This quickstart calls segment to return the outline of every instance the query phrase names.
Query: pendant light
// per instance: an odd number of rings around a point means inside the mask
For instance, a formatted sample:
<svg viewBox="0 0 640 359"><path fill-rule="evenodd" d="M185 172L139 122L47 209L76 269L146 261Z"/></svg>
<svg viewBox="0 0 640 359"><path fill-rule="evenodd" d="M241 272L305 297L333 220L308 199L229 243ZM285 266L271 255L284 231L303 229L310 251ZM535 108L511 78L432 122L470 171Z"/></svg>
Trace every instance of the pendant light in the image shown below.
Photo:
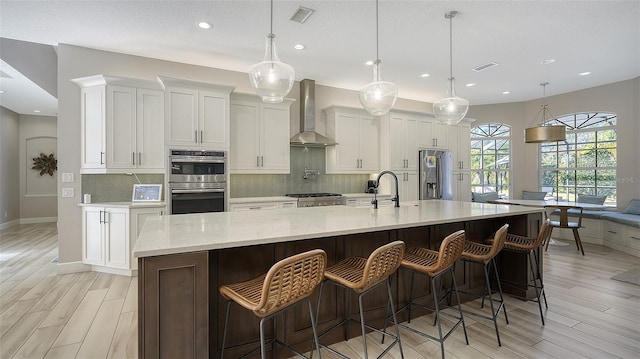
<svg viewBox="0 0 640 359"><path fill-rule="evenodd" d="M457 15L457 11L451 11L445 14L445 18L449 19L450 25L450 69L449 86L446 98L443 98L433 104L433 113L438 121L451 125L459 123L463 119L467 112L469 107L469 101L463 98L457 97L455 93L455 80L453 76L452 33L452 19Z"/></svg>
<svg viewBox="0 0 640 359"><path fill-rule="evenodd" d="M398 92L398 88L394 83L383 81L380 69L381 61L379 57L378 4L378 0L376 0L376 59L373 65L373 80L369 83L360 89L359 94L360 101L364 109L370 114L374 116L381 116L387 114L389 110L393 107L397 99Z"/></svg>
<svg viewBox="0 0 640 359"><path fill-rule="evenodd" d="M541 116L541 126L538 126L525 129L525 143L539 143L565 141L566 137L566 126L562 125L553 125L546 126L545 124L547 120L552 118L546 102L546 86L549 82L545 82L540 84L543 88L543 104L538 112Z"/></svg>
<svg viewBox="0 0 640 359"><path fill-rule="evenodd" d="M271 0L271 23L270 32L267 36L266 41L266 49L264 59L262 62L255 64L250 68L249 73L250 81L257 94L261 97L263 102L270 103L280 103L293 87L295 75L293 67L280 61L277 55L274 40L276 36L273 32L273 0Z"/></svg>

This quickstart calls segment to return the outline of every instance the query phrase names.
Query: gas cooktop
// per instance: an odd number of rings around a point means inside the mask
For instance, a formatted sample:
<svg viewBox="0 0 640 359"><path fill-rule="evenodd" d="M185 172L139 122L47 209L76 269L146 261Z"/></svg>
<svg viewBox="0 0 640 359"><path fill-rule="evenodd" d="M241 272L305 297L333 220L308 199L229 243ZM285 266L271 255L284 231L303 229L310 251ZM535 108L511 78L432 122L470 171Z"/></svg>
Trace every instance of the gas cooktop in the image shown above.
<svg viewBox="0 0 640 359"><path fill-rule="evenodd" d="M285 195L289 197L300 198L308 198L327 197L338 197L342 196L341 194L331 193L302 193L300 194L287 194Z"/></svg>

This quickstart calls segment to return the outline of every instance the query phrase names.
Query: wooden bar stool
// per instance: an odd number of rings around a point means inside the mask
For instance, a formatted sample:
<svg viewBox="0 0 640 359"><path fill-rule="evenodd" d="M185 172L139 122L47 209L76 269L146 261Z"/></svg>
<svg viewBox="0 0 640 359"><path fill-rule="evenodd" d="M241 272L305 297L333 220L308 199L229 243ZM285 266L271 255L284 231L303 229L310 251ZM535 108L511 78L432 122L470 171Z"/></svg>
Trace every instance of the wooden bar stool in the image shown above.
<svg viewBox="0 0 640 359"><path fill-rule="evenodd" d="M395 339L381 354L379 358L385 355L394 345L398 344L402 359L404 357L394 309L393 300L389 278L399 267L404 253L404 241L395 241L377 248L368 258L354 257L347 258L325 270L325 278L320 287L320 296L317 309L319 314L320 302L324 285L329 283L349 290L348 303L351 301L351 292L358 293L360 320L351 318L348 305L345 319L322 334L321 337L341 326L345 326L345 340L348 339L348 325L350 321L359 322L361 326L363 340L364 358L368 359L366 336L366 328L373 330ZM395 335L390 334L365 324L363 308L363 296L385 282L387 286L388 304L392 307ZM324 348L343 358L349 359L348 357L327 346L319 344Z"/></svg>
<svg viewBox="0 0 640 359"><path fill-rule="evenodd" d="M490 304L491 315L487 316L477 313L466 311L467 313L492 320L495 328L498 345L501 346L501 342L498 329L497 318L500 311L504 311L505 320L508 325L509 323L496 264L495 263L495 257L502 249L506 240L507 232L509 225L505 224L497 231L491 245L486 245L474 242L466 241L464 247L461 258L465 262L482 264L484 270L486 295L484 289L482 295L482 301L481 308L484 307L484 301L487 296ZM491 286L489 271L492 264L498 288L499 300L499 306L495 310L494 303L493 292Z"/></svg>
<svg viewBox="0 0 640 359"><path fill-rule="evenodd" d="M536 238L525 237L513 234L507 233L504 245L504 249L522 253L526 253L529 263L533 284L531 282L523 283L528 287L533 287L536 294L536 302L538 303L542 324L545 325L541 302L541 296L544 301L546 309L548 306L544 290L543 278L539 269L537 251L545 242L549 240L551 234L552 228L549 223L548 219L543 222ZM491 239L487 242L492 243L494 239Z"/></svg>
<svg viewBox="0 0 640 359"><path fill-rule="evenodd" d="M260 319L260 347L253 350L242 357L243 358L255 352L260 349L262 359L266 358L266 346L264 330L264 323L266 319L273 318L275 327L275 316L290 308L294 304L304 300L308 302L310 318L316 347L318 346L318 339L316 329L316 324L313 314L310 296L316 287L323 280L326 264L327 254L322 250L316 249L286 258L274 264L266 274L245 282L224 285L219 288L220 294L228 301L226 312L221 355L223 359L231 302L234 302L251 311ZM298 356L305 357L296 350L276 338L276 333L274 329L274 337L270 341L274 351L276 343L286 347Z"/></svg>
<svg viewBox="0 0 640 359"><path fill-rule="evenodd" d="M454 269L454 264L461 256L465 241L465 230L460 230L449 235L444 239L440 246L439 251L435 251L423 248L409 248L402 259L401 267L411 271L411 283L410 288L409 303L402 308L398 310L398 313L404 310L408 310L409 317L408 321L410 324L411 318L411 306L418 306L424 309L433 310L435 313L435 323L438 327L439 337L437 338L402 324L400 326L423 336L439 342L441 346L442 358L445 358L444 346L444 342L457 327L462 324L467 346L469 344L456 283ZM436 288L436 280L447 273L451 273L452 279L452 286L451 290L455 293L458 305L459 317L440 310L439 304L444 298L438 296L438 292ZM429 308L421 304L415 302L413 298L413 286L415 273L427 275L430 279L431 283L431 290L434 301L434 308ZM443 336L441 326L440 315L446 315L456 320L456 322L450 330Z"/></svg>

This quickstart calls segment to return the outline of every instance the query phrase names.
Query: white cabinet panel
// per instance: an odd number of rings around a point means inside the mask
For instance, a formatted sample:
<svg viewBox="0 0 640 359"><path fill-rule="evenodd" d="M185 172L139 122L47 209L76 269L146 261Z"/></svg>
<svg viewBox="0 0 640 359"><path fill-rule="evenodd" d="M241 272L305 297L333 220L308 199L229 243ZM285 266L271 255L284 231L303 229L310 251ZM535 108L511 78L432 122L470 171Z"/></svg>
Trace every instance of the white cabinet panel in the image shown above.
<svg viewBox="0 0 640 359"><path fill-rule="evenodd" d="M163 173L165 164L163 143L164 112L164 95L162 91L144 88L140 86L158 87L158 83L130 79L105 77L100 75L71 80L81 87L82 156L81 173L113 173L142 172L137 169L144 169L146 173Z"/></svg>
<svg viewBox="0 0 640 359"><path fill-rule="evenodd" d="M131 253L129 229L129 210L121 208L113 208L105 211L105 246L106 250L105 257L105 266L115 268L130 269L130 257Z"/></svg>
<svg viewBox="0 0 640 359"><path fill-rule="evenodd" d="M234 94L230 107L231 119L230 169L232 173L290 173L290 146L289 142L290 130L290 106L294 101L287 99L281 104L263 104L256 95Z"/></svg>
<svg viewBox="0 0 640 359"><path fill-rule="evenodd" d="M326 173L370 173L379 171L380 159L380 150L379 146L380 140L380 127L378 119L368 115L365 111L360 109L337 106L333 106L323 110L327 119L327 136L335 139L337 145L326 148Z"/></svg>
<svg viewBox="0 0 640 359"><path fill-rule="evenodd" d="M165 86L166 117L165 126L165 145L177 148L203 148L213 150L229 150L230 138L229 113L229 96L234 87L219 85L195 81L158 77Z"/></svg>
<svg viewBox="0 0 640 359"><path fill-rule="evenodd" d="M103 214L104 210L102 207L84 207L82 213L83 242L82 251L82 261L87 264L103 265L104 263Z"/></svg>
<svg viewBox="0 0 640 359"><path fill-rule="evenodd" d="M471 189L470 172L466 171L467 172L455 172L453 175L453 199L457 201L471 201Z"/></svg>

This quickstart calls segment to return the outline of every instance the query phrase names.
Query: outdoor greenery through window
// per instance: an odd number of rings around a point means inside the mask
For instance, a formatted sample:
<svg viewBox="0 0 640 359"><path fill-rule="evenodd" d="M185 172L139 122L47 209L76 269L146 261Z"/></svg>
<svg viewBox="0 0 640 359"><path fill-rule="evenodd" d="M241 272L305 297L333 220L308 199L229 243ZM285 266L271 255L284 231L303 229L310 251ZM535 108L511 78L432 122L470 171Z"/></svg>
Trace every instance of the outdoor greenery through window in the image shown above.
<svg viewBox="0 0 640 359"><path fill-rule="evenodd" d="M502 124L485 124L471 128L471 191L483 193L492 192L497 192L501 198L509 198L510 186L510 140L511 130L510 126Z"/></svg>
<svg viewBox="0 0 640 359"><path fill-rule="evenodd" d="M608 113L579 113L561 117L547 121L544 125L566 125L566 140L556 143L546 143L540 144L540 162L539 167L541 190L551 192L555 199L562 200L575 201L580 194L607 196L605 204L614 206L616 202L617 135L616 128L617 115Z"/></svg>

